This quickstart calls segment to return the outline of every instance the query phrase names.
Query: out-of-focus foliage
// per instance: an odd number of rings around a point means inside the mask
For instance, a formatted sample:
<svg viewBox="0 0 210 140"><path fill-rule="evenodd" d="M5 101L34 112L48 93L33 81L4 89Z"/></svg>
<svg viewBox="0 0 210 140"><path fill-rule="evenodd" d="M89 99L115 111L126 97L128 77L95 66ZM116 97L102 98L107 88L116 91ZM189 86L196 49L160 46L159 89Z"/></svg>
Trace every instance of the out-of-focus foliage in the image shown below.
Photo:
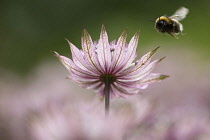
<svg viewBox="0 0 210 140"><path fill-rule="evenodd" d="M11 70L20 74L23 74L29 71L41 61L47 58L53 58L52 55L51 50L56 50L62 53L69 53L68 45L64 38L68 38L73 43L77 46L80 46L80 38L83 25L91 34L94 40L98 40L101 24L105 24L107 31L110 35L110 41L116 39L126 27L130 38L140 27L141 33L140 42L140 46L143 50L147 48L143 47L148 44L152 47L161 46L165 49L170 49L172 44L177 46L177 49L187 48L188 49L195 49L203 59L209 58L208 54L209 50L209 34L210 30L209 26L210 22L210 4L208 0L194 1L181 1L183 0L173 1L163 0L159 1L133 0L129 1L121 0L109 0L105 1L91 0L61 0L36 0L36 1L30 0L12 0L8 1L0 1L0 60L1 68ZM147 19L155 20L158 17L165 14L170 15L181 6L189 8L190 12L186 19L182 21L184 28L184 33L188 34L180 37L179 41L167 35L163 35L155 31L154 27L154 23L147 21Z"/></svg>

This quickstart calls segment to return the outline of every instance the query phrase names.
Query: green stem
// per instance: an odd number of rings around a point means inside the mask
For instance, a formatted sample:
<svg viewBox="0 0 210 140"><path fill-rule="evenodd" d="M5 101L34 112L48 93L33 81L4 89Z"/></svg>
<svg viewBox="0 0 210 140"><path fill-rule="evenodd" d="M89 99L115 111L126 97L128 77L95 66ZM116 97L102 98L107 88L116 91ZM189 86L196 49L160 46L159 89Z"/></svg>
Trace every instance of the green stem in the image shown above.
<svg viewBox="0 0 210 140"><path fill-rule="evenodd" d="M108 116L109 114L110 100L110 80L106 80L105 83L105 115Z"/></svg>

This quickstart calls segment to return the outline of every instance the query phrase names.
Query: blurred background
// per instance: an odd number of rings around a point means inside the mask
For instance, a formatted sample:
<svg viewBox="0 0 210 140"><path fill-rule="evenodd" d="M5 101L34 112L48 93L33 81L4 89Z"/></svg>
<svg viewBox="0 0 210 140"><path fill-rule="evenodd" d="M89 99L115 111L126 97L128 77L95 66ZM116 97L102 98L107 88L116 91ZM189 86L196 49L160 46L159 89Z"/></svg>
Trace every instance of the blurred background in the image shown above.
<svg viewBox="0 0 210 140"><path fill-rule="evenodd" d="M43 117L43 108L47 108L49 102L56 105L65 102L68 104L82 102L92 104L93 98L99 99L92 92L80 88L69 80L64 79L69 74L50 50L56 51L60 54L71 57L68 44L64 38L68 39L77 47L81 48L81 40L82 28L85 27L91 35L93 40L99 39L101 24L105 25L110 41L117 39L124 29L128 28L128 36L127 40L128 42L138 29L140 29L140 36L138 48L138 58L160 45L160 48L153 59L167 56L154 71L169 75L171 76L164 81L153 85L144 91L142 97L153 107L148 112L155 112L157 117L153 123L154 126L163 126L154 129L155 140L160 134L166 139L188 139L182 134L191 135L196 133L193 126L193 131L189 130L189 134L185 133L189 122L185 125L184 120L191 115L196 117L192 122L197 125L197 120L205 120L202 124L200 131L204 132L208 127L204 124L209 124L210 94L210 1L206 0L194 1L190 0L186 1L182 0L161 0L157 1L153 0L108 0L104 1L96 0L24 0L1 0L0 3L0 132L0 139L18 139L22 140L27 139L46 139L48 138L39 136L45 127L32 127L38 125L31 125L31 120L28 124L24 121L33 114L38 114ZM190 11L186 19L180 22L183 24L186 35L180 35L178 40L169 35L164 35L158 32L154 29L154 24L147 19L155 21L159 16L166 15L170 16L181 6L187 7ZM128 101L117 99L113 101L113 110L119 110L118 102L130 111L125 105L132 104L142 101ZM179 117L174 118L169 116L175 112L184 118L181 122ZM177 128L183 132L170 134ZM199 135L198 139L204 139L209 137L201 137ZM188 114L182 113L186 111L192 112ZM140 137L135 135L134 139ZM52 124L55 120L52 117ZM177 126L173 124L183 124ZM24 133L26 129L29 133ZM114 135L112 139L117 139Z"/></svg>
<svg viewBox="0 0 210 140"><path fill-rule="evenodd" d="M0 60L1 68L20 74L24 75L29 72L41 62L49 59L55 62L55 59L50 51L55 50L62 54L69 55L69 48L67 43L63 38L68 38L71 42L77 46L81 46L80 39L83 26L88 30L94 40L98 40L101 26L104 23L108 33L110 41L118 38L122 32L126 27L128 30L128 40L140 27L141 35L139 45L139 51L149 50L148 46L152 48L158 46L162 46L162 51L168 49L173 49L172 47L176 46L175 50L180 50L184 49L193 50L205 60L209 58L209 36L210 30L209 26L210 22L210 4L208 0L194 1L186 1L180 0L176 1L164 0L159 1L133 0L129 1L123 0L108 0L104 1L92 0L87 1L83 0L74 1L72 0L64 0L60 1L56 0L44 1L39 0L33 1L28 0L6 1L1 0L0 15L1 19L0 26ZM184 6L190 9L189 14L186 19L182 21L186 35L182 36L179 36L179 41L167 35L163 35L157 32L154 28L154 23L147 21L148 19L153 20L162 15L172 15L180 6Z"/></svg>

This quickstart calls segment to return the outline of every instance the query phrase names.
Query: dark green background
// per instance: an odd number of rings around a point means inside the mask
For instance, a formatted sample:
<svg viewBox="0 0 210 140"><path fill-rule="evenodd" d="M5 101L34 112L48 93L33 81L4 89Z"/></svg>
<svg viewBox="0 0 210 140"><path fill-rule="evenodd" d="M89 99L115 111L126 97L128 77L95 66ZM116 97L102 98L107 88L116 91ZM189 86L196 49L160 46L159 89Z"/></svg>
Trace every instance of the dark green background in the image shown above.
<svg viewBox="0 0 210 140"><path fill-rule="evenodd" d="M164 49L170 49L171 46L177 46L177 49L194 49L202 59L204 61L210 58L209 54L210 50L209 44L210 42L210 2L207 0L194 1L190 0L158 0L160 1L152 0L108 0L104 1L94 0L12 0L14 1L7 0L3 1L0 1L0 68L14 72L18 74L24 75L31 71L35 67L43 60L57 60L50 51L55 50L61 54L70 56L68 44L63 38L68 38L72 43L79 47L82 45L80 44L82 28L84 26L88 30L94 40L98 40L101 26L104 23L108 33L110 41L118 38L124 29L128 28L128 40L140 27L141 35L139 43L141 50L150 50L146 46L151 46L153 48L160 46ZM181 6L187 7L190 11L186 19L181 22L184 26L184 32L188 35L180 36L178 40L168 35L163 35L154 29L154 23L147 21L147 19L156 20L157 17L166 14L170 16Z"/></svg>

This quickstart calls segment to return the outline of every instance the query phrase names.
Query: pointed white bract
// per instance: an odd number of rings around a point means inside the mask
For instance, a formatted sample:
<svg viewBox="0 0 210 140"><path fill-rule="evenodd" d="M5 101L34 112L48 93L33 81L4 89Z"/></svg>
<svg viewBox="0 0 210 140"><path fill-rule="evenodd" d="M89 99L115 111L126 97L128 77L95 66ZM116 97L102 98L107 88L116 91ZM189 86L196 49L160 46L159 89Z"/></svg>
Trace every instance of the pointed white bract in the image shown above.
<svg viewBox="0 0 210 140"><path fill-rule="evenodd" d="M139 32L136 33L128 44L126 42L127 31L125 30L121 35L117 41L113 41L109 44L107 33L103 24L102 27L99 41L94 43L86 29L83 29L82 40L82 50L80 50L70 42L67 40L70 46L71 51L72 55L72 59L62 56L55 52L55 54L67 69L70 73L69 78L73 80L80 85L85 88L92 89L96 91L99 95L104 96L105 80L109 79L111 85L110 92L110 97L126 97L126 95L130 95L138 93L143 89L147 88L149 84L160 81L168 77L168 76L151 72L156 66L163 58L154 61L150 63L151 58L156 51L159 47L150 52L146 54L141 58L135 62L133 62L136 56L136 51L138 43L139 36Z"/></svg>

